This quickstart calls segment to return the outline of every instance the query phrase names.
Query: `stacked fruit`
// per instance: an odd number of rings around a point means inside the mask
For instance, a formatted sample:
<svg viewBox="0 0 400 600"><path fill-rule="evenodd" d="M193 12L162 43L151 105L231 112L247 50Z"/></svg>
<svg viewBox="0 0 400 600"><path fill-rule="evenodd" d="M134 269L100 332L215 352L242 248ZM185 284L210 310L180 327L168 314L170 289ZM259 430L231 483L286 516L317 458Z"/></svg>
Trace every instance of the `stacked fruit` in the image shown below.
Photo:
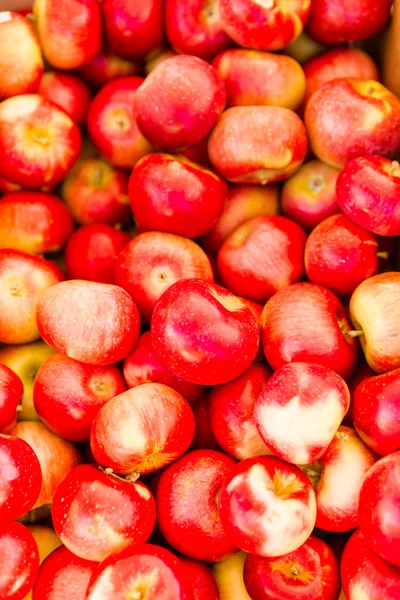
<svg viewBox="0 0 400 600"><path fill-rule="evenodd" d="M373 52L381 43L377 37L390 23L391 0L35 0L33 11L0 12L0 530L0 600L339 600L400 600L400 279L397 242L400 226L400 99L381 83Z"/></svg>

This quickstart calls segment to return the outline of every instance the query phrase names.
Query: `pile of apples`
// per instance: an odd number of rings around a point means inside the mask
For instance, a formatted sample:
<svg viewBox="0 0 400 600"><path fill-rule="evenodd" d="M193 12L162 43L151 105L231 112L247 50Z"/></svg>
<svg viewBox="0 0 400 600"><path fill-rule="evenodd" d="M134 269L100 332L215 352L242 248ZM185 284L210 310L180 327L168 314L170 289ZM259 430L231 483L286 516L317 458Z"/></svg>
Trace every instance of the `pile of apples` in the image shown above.
<svg viewBox="0 0 400 600"><path fill-rule="evenodd" d="M381 83L374 49L391 21L391 0L35 0L32 10L0 12L0 566L0 600L400 600L400 281L398 245L400 226L400 98Z"/></svg>

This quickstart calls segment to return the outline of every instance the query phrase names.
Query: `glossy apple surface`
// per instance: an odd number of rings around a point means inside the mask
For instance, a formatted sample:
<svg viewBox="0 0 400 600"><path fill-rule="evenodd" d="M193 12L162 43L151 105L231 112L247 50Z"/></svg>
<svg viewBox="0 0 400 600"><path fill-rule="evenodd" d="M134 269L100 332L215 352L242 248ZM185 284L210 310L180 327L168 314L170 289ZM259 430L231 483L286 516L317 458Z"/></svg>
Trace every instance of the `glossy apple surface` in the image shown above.
<svg viewBox="0 0 400 600"><path fill-rule="evenodd" d="M0 561L0 597L9 600L22 600L32 588L37 576L39 565L39 555L37 545L33 536L25 526L19 523L10 522L0 523L0 544L2 555L5 559Z"/></svg>
<svg viewBox="0 0 400 600"><path fill-rule="evenodd" d="M41 77L38 93L57 106L69 115L74 122L81 126L85 125L87 115L92 98L91 92L86 84L77 76L67 73L52 72L48 71Z"/></svg>
<svg viewBox="0 0 400 600"><path fill-rule="evenodd" d="M23 383L19 376L8 367L0 362L0 433L7 433L16 423L17 415L20 410L20 404L23 394L24 388Z"/></svg>

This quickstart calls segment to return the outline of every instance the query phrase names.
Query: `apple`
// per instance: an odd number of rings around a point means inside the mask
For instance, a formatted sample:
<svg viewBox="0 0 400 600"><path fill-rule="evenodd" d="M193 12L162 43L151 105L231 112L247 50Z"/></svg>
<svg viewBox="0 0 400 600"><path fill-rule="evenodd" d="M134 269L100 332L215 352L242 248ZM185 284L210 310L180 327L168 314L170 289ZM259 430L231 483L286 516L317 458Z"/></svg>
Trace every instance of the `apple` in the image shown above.
<svg viewBox="0 0 400 600"><path fill-rule="evenodd" d="M67 174L76 162L81 149L81 135L78 127L66 113L38 94L24 94L3 100L0 104L0 175L6 179L28 188L39 188L59 183Z"/></svg>
<svg viewBox="0 0 400 600"><path fill-rule="evenodd" d="M0 544L2 556L0 563L0 597L9 600L22 600L32 588L37 576L39 565L39 554L37 545L33 536L25 526L19 523L9 522L0 522Z"/></svg>
<svg viewBox="0 0 400 600"><path fill-rule="evenodd" d="M299 468L272 456L262 456L243 460L237 464L226 479L219 498L220 517L228 538L240 548L258 556L276 557L293 551L300 547L309 537L315 524L317 510L315 493L310 482Z"/></svg>
<svg viewBox="0 0 400 600"><path fill-rule="evenodd" d="M375 375L375 373L368 364L365 360L361 359L355 370L350 378L347 383L349 388L351 400L350 403L350 407L342 422L342 425L353 427L353 411L354 395L358 385L366 379Z"/></svg>
<svg viewBox="0 0 400 600"><path fill-rule="evenodd" d="M31 532L37 544L39 552L40 563L42 563L46 557L62 544L60 540L52 527L46 525L40 524L31 524L26 526L30 532Z"/></svg>
<svg viewBox="0 0 400 600"><path fill-rule="evenodd" d="M135 95L135 113L138 125L144 136L155 146L165 151L175 152L197 143L209 133L216 123L226 104L226 92L223 80L212 66L198 57L186 55L179 55L167 59L160 63L148 76Z"/></svg>
<svg viewBox="0 0 400 600"><path fill-rule="evenodd" d="M38 93L69 115L74 122L81 126L85 125L87 115L92 98L91 93L87 85L78 77L69 73L55 72L48 71L41 77Z"/></svg>
<svg viewBox="0 0 400 600"><path fill-rule="evenodd" d="M336 45L346 42L358 41L375 35L381 32L389 20L391 4L390 0L346 0L346 3L336 0L332 1L326 0L313 0L309 19L307 25L307 32L317 41L323 44L332 44Z"/></svg>
<svg viewBox="0 0 400 600"><path fill-rule="evenodd" d="M150 331L145 331L139 338L134 348L124 361L123 368L123 372L125 380L129 388L133 388L139 385L150 382L159 383L169 386L181 394L189 403L193 403L200 399L203 393L203 387L193 383L188 382L171 372L160 360L154 349L152 341L152 335Z"/></svg>
<svg viewBox="0 0 400 600"><path fill-rule="evenodd" d="M165 24L167 36L170 43L177 52L197 56L207 61L212 59L219 53L232 45L232 41L223 30L220 15L219 0L167 0L165 7Z"/></svg>
<svg viewBox="0 0 400 600"><path fill-rule="evenodd" d="M220 450L220 447L216 440L211 427L210 416L210 396L206 393L197 401L196 401L192 407L195 420L195 434L190 447L191 450Z"/></svg>
<svg viewBox="0 0 400 600"><path fill-rule="evenodd" d="M355 290L360 283L377 273L379 268L378 259L378 240L374 235L353 222L344 215L339 213L326 219L316 226L309 236L305 248L304 260L307 277L311 282L325 286L339 296L348 296Z"/></svg>
<svg viewBox="0 0 400 600"><path fill-rule="evenodd" d="M37 324L42 338L55 349L78 361L95 365L109 365L125 358L133 348L139 336L140 322L138 310L130 295L118 286L80 280L71 280L61 283L44 293L40 297L37 309Z"/></svg>
<svg viewBox="0 0 400 600"><path fill-rule="evenodd" d="M21 191L19 192L12 192L3 196L0 203L0 248L9 248L39 254L59 251L66 243L73 231L74 225L71 214L59 198L51 194L34 191Z"/></svg>
<svg viewBox="0 0 400 600"><path fill-rule="evenodd" d="M24 392L23 383L19 376L8 367L0 362L0 433L6 433L15 426L18 412L21 410L20 403Z"/></svg>
<svg viewBox="0 0 400 600"><path fill-rule="evenodd" d="M119 597L123 598L131 596L133 600L144 598L148 600L186 600L193 600L192 586L183 563L168 550L152 544L146 544L139 547L131 546L119 553L112 555L100 565L92 580L85 600L114 600Z"/></svg>
<svg viewBox="0 0 400 600"><path fill-rule="evenodd" d="M292 0L288 3L277 0L220 0L221 19L223 28L227 33L238 45L259 50L280 50L292 42L301 33L310 13L311 0Z"/></svg>
<svg viewBox="0 0 400 600"><path fill-rule="evenodd" d="M212 569L217 583L220 595L220 600L252 600L246 590L243 579L243 573L244 563L247 555L243 552L239 552L231 556L230 556L212 565Z"/></svg>
<svg viewBox="0 0 400 600"><path fill-rule="evenodd" d="M301 64L304 64L306 61L319 54L325 49L323 45L320 44L313 39L303 30L297 38L282 50L282 53L293 58Z"/></svg>
<svg viewBox="0 0 400 600"><path fill-rule="evenodd" d="M229 555L236 553L238 549L225 532L220 519L218 508L218 500L223 483L235 466L235 461L220 452L205 449L191 451L169 466L162 474L159 481L156 494L157 510L157 522L162 534L174 549L187 556L194 559L209 562L219 561Z"/></svg>
<svg viewBox="0 0 400 600"><path fill-rule="evenodd" d="M99 0L34 0L33 11L43 53L45 58L50 65L58 69L67 70L77 69L89 61L99 51L102 44L102 29L100 5Z"/></svg>
<svg viewBox="0 0 400 600"><path fill-rule="evenodd" d="M128 189L129 178L126 172L111 165L101 158L94 157L81 160L63 182L61 188L61 195L77 223L82 226L94 223L103 223L111 226L128 224L132 219L132 215L129 204Z"/></svg>
<svg viewBox="0 0 400 600"><path fill-rule="evenodd" d="M253 600L272 600L272 598L279 598L279 600L291 600L295 598L301 600L337 600L340 588L339 568L334 553L324 541L312 536L296 550L280 557L269 558L249 554L245 560L244 569L244 580L246 588Z"/></svg>
<svg viewBox="0 0 400 600"><path fill-rule="evenodd" d="M32 23L22 15L15 12L1 11L0 17L0 99L22 94L36 92L43 73L44 67L39 40Z"/></svg>
<svg viewBox="0 0 400 600"><path fill-rule="evenodd" d="M357 513L361 488L365 475L379 457L367 447L359 437L352 427L340 426L324 454L315 462L302 468L303 472L307 475L314 486L317 499L317 513L316 526L323 531L343 532L350 531L358 526L358 517Z"/></svg>
<svg viewBox="0 0 400 600"><path fill-rule="evenodd" d="M142 134L138 127L133 108L137 91L141 86L144 80L140 77L122 77L109 82L98 92L90 106L87 121L88 132L94 144L103 157L114 166L126 169L130 169L144 156L153 150L152 146Z"/></svg>
<svg viewBox="0 0 400 600"><path fill-rule="evenodd" d="M398 162L381 156L371 155L353 159L346 164L339 176L336 187L338 204L348 218L365 229L381 236L395 236L400 235L400 209L398 205L398 196L400 188L400 167Z"/></svg>
<svg viewBox="0 0 400 600"><path fill-rule="evenodd" d="M220 597L216 581L209 567L197 561L182 557L181 560L185 568L187 575L191 581L193 597L193 600L203 600L207 597L207 600L220 600Z"/></svg>
<svg viewBox="0 0 400 600"><path fill-rule="evenodd" d="M316 284L304 282L293 284L276 293L265 305L261 319L263 349L267 360L274 370L292 362L305 362L316 363L333 370L346 380L350 377L356 367L358 356L357 342L350 333L351 329L345 310L337 297L327 289Z"/></svg>
<svg viewBox="0 0 400 600"><path fill-rule="evenodd" d="M303 99L306 83L304 73L299 63L290 57L283 55L244 49L232 49L222 52L213 59L212 64L224 80L227 91L227 106L282 106L296 111Z"/></svg>
<svg viewBox="0 0 400 600"><path fill-rule="evenodd" d="M43 363L39 370L35 379L33 394L35 408L42 421L52 431L65 439L78 442L84 441L89 439L91 424L100 409L104 405L112 398L124 392L127 388L121 373L116 366L97 366L80 363L62 354L54 354Z"/></svg>
<svg viewBox="0 0 400 600"><path fill-rule="evenodd" d="M226 183L213 172L190 161L186 157L155 153L147 156L137 163L131 175L129 182L129 195L132 211L140 231L148 230L163 231L174 233L191 238L196 238L208 232L216 223L222 214L228 191Z"/></svg>
<svg viewBox="0 0 400 600"><path fill-rule="evenodd" d="M112 399L101 408L92 424L90 436L91 449L97 463L122 475L152 473L174 461L186 451L193 439L195 424L192 410L183 396L168 386L157 383L145 383L122 393Z"/></svg>
<svg viewBox="0 0 400 600"><path fill-rule="evenodd" d="M178 53L170 47L165 48L161 47L155 49L146 56L144 60L144 72L146 76L153 70L162 62L167 59L177 55Z"/></svg>
<svg viewBox="0 0 400 600"><path fill-rule="evenodd" d="M214 385L230 381L242 373L251 363L257 353L259 341L259 331L257 322L252 314L242 301L219 285L196 279L188 279L176 282L162 295L153 312L151 327L153 346L162 361L172 372L188 381L202 385Z"/></svg>
<svg viewBox="0 0 400 600"><path fill-rule="evenodd" d="M266 365L252 363L245 372L232 381L215 387L211 390L209 401L210 422L212 431L220 447L229 455L238 460L262 455L270 453L259 433L253 415L253 411L256 401L273 373Z"/></svg>
<svg viewBox="0 0 400 600"><path fill-rule="evenodd" d="M394 272L386 272L370 278L359 285L353 293L350 302L350 315L355 329L353 335L358 336L369 366L377 373L385 373L400 368L400 332L396 322L399 314L400 288L400 273Z"/></svg>
<svg viewBox="0 0 400 600"><path fill-rule="evenodd" d="M140 74L141 70L140 62L135 62L128 60L122 58L113 53L109 48L102 47L99 52L79 69L78 73L82 79L94 89L100 89L108 83L119 78L135 76Z"/></svg>
<svg viewBox="0 0 400 600"><path fill-rule="evenodd" d="M137 305L143 322L149 323L155 307L164 292L175 283L184 279L197 278L211 282L213 281L213 272L209 259L205 253L194 241L174 234L158 231L149 231L136 236L121 252L116 262L114 272L114 283L125 289L132 297Z"/></svg>
<svg viewBox="0 0 400 600"><path fill-rule="evenodd" d="M396 155L400 149L400 99L379 83L370 79L352 78L334 80L324 84L308 101L305 112L305 122L309 137L311 148L317 158L333 167L342 168L349 160L368 154L378 154L388 157Z"/></svg>
<svg viewBox="0 0 400 600"><path fill-rule="evenodd" d="M304 250L307 237L304 231L297 223L281 216L260 216L246 222L237 228L227 238L219 250L217 262L218 272L223 285L232 292L236 294L243 294L249 299L257 302L264 303L277 291L301 279L304 272Z"/></svg>
<svg viewBox="0 0 400 600"><path fill-rule="evenodd" d="M336 197L335 185L339 174L338 170L325 164L318 160L313 160L302 165L283 185L281 197L281 207L284 215L296 222L309 232L326 218L340 212Z"/></svg>
<svg viewBox="0 0 400 600"><path fill-rule="evenodd" d="M103 0L101 7L103 15L105 34L107 44L115 54L121 57L130 59L145 56L155 49L161 46L164 38L163 25L163 0L147 0L143 3L132 0Z"/></svg>
<svg viewBox="0 0 400 600"><path fill-rule="evenodd" d="M87 590L89 586L90 580L98 565L95 561L88 561L78 557L71 552L64 546L63 546L52 551L40 566L38 576L33 589L32 600L62 600L65 596L66 589L68 591L69 597L74 600L85 600Z"/></svg>
<svg viewBox="0 0 400 600"><path fill-rule="evenodd" d="M226 110L218 122L209 139L209 155L214 168L225 178L234 183L241 183L264 184L285 179L298 169L306 156L307 148L307 135L303 122L294 112L287 108L271 106L236 106Z"/></svg>

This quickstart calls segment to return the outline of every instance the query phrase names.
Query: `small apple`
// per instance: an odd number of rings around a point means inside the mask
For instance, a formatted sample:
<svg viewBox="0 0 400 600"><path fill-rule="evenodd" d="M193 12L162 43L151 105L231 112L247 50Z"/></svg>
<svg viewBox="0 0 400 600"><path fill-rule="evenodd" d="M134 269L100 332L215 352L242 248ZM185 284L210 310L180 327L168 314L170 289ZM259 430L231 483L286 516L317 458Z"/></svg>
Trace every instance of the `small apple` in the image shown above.
<svg viewBox="0 0 400 600"><path fill-rule="evenodd" d="M68 73L56 72L47 71L41 78L38 93L49 101L68 114L74 122L81 126L85 125L87 115L92 98L91 93L87 85L80 79L76 76Z"/></svg>

